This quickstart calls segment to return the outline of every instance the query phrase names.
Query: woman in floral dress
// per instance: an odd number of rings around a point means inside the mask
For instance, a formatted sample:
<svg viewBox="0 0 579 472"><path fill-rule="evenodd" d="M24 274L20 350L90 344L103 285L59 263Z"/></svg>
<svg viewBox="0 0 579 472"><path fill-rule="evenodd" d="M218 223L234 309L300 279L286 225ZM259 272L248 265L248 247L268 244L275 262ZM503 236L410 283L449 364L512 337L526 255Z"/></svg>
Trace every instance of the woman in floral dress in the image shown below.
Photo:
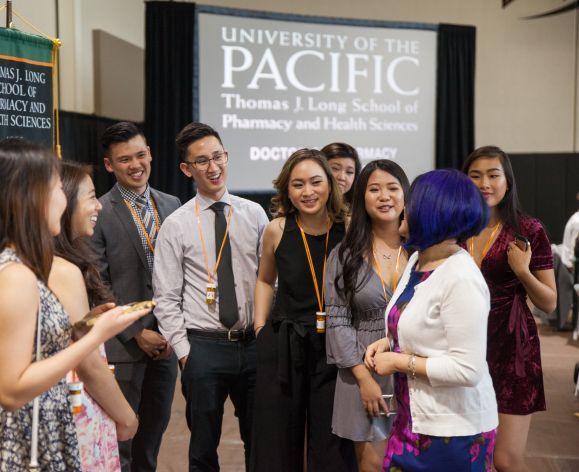
<svg viewBox="0 0 579 472"><path fill-rule="evenodd" d="M491 471L493 450L498 419L495 395L486 361L486 323L489 311L489 292L483 277L469 254L460 247L459 243L480 232L487 222L488 210L475 186L460 172L452 170L437 170L419 176L410 188L401 232L408 235L405 246L416 250L409 260L405 271L386 311L388 336L371 345L366 352L365 363L381 375L395 374L395 395L397 402L397 413L388 441L384 463L385 471Z"/></svg>
<svg viewBox="0 0 579 472"><path fill-rule="evenodd" d="M0 472L26 471L33 465L43 472L73 472L81 470L77 438L70 409L65 375L101 344L147 313L147 309L124 315L122 308L108 309L108 304L93 311L102 314L87 335L70 347L71 323L61 304L46 285L53 259L53 237L60 232L60 220L66 204L58 172L58 160L47 150L19 139L10 139L0 142L0 187L2 194L0 201L0 373ZM38 441L36 451L31 446L33 439L33 400L38 396Z"/></svg>

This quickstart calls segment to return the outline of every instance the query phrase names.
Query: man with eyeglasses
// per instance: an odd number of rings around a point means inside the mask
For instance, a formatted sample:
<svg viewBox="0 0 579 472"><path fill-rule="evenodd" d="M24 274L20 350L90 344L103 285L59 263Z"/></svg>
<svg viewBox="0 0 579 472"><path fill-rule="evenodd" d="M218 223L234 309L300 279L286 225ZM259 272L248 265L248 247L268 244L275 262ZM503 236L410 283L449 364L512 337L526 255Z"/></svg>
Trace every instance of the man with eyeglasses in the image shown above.
<svg viewBox="0 0 579 472"><path fill-rule="evenodd" d="M180 170L197 184L197 195L175 212L165 221L157 241L153 279L155 298L158 304L155 311L161 331L173 348L179 360L183 393L186 399L186 418L191 433L189 449L189 471L219 471L217 451L221 431L224 403L229 395L234 405L245 450L246 468L249 463L253 399L256 374L256 349L253 328L253 300L259 262L261 237L268 220L265 211L254 202L229 194L226 185L229 156L217 131L203 123L189 123L175 138L181 159Z"/></svg>

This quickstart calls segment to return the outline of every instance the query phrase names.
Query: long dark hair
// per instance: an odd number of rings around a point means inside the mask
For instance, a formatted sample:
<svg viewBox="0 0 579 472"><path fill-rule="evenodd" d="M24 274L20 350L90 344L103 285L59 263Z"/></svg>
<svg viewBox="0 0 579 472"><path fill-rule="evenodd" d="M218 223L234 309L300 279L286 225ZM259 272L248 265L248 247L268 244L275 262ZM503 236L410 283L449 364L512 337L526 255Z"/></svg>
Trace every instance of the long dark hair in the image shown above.
<svg viewBox="0 0 579 472"><path fill-rule="evenodd" d="M14 246L16 254L22 261L40 280L47 283L53 259L53 237L50 233L47 221L47 212L52 182L58 175L58 161L50 150L24 140L11 138L0 141L0 187L2 194L0 198L0 250L4 250L10 244Z"/></svg>
<svg viewBox="0 0 579 472"><path fill-rule="evenodd" d="M77 207L79 186L86 177L92 178L92 170L90 166L71 161L62 161L60 172L64 192L67 198L67 207L62 217L60 234L55 237L55 254L65 259L78 267L83 275L90 306L94 306L113 300L112 294L102 281L94 263L95 257L88 243L81 237L74 238L72 221L74 213Z"/></svg>
<svg viewBox="0 0 579 472"><path fill-rule="evenodd" d="M361 170L361 161L355 148L347 143L335 142L337 143L331 143L323 147L320 151L326 156L326 160L330 161L335 158L349 158L354 161L355 171L354 179L351 187L343 196L345 203L349 206L352 204L354 189Z"/></svg>
<svg viewBox="0 0 579 472"><path fill-rule="evenodd" d="M363 169L354 190L351 221L338 253L339 260L343 268L342 273L337 276L334 282L338 293L343 298L352 306L355 293L366 281L371 272L371 265L358 283L360 269L365 259L371 256L373 239L372 222L366 210L365 203L366 188L371 174L377 170L381 170L395 177L401 185L405 198L409 188L409 181L403 169L395 162L385 159L370 161ZM343 277L343 286L338 282Z"/></svg>
<svg viewBox="0 0 579 472"><path fill-rule="evenodd" d="M272 197L271 202L270 211L274 218L288 216L296 211L289 197L289 185L291 174L296 165L305 160L311 160L317 163L323 170L327 177L330 188L330 194L326 205L329 219L333 222L343 222L345 211L343 205L341 196L335 179L324 155L319 150L303 148L294 152L284 164L278 176L273 182L274 187L278 193Z"/></svg>
<svg viewBox="0 0 579 472"><path fill-rule="evenodd" d="M500 220L507 226L511 227L516 232L520 232L519 222L519 218L524 215L518 196L517 191L515 177L509 157L503 150L496 146L484 146L476 149L467 157L463 165L462 170L467 175L472 164L477 160L481 158L499 158L507 181L507 190L504 197L497 206Z"/></svg>

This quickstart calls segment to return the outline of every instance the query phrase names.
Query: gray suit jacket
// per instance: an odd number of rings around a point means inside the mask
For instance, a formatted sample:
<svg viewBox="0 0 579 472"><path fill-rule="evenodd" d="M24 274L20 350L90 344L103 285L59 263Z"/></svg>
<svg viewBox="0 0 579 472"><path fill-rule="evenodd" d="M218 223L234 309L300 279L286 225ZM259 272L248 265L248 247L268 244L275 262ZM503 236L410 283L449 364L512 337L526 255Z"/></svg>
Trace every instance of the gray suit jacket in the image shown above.
<svg viewBox="0 0 579 472"><path fill-rule="evenodd" d="M96 253L98 269L104 282L110 286L119 305L137 301L149 300L153 298L152 277L138 231L130 211L127 207L116 184L111 190L99 199L103 207L98 219L91 243ZM107 357L110 362L135 362L141 360L145 355L134 339L134 335L143 329L157 329L154 313L150 313L110 340L106 344ZM161 222L181 205L178 198L150 188L151 195L155 201Z"/></svg>

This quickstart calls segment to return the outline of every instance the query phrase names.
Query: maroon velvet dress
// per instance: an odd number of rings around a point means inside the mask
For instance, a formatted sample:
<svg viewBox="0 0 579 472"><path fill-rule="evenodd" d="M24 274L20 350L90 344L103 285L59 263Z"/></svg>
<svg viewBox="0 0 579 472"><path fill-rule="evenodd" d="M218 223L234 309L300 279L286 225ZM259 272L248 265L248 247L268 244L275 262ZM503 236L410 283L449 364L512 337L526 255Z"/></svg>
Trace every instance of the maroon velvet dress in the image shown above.
<svg viewBox="0 0 579 472"><path fill-rule="evenodd" d="M540 344L536 324L526 302L526 292L522 284L508 265L507 252L508 243L514 240L515 230L504 226L482 262L481 271L487 282L491 296L491 309L488 320L487 347L487 359L497 398L499 413L525 415L546 409L540 353ZM520 232L530 241L532 253L530 264L530 271L553 269L553 259L549 240L540 222L528 216L523 216L519 218Z"/></svg>

